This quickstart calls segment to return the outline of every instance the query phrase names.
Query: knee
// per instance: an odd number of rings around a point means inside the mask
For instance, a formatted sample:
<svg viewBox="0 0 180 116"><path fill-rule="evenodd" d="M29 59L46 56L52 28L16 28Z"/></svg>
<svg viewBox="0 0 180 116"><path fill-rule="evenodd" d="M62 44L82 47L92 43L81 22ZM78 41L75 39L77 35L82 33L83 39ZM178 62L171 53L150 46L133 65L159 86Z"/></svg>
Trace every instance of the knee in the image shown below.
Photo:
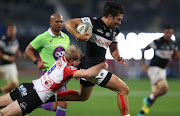
<svg viewBox="0 0 180 116"><path fill-rule="evenodd" d="M163 86L161 90L165 93L164 94L168 92L168 86Z"/></svg>
<svg viewBox="0 0 180 116"><path fill-rule="evenodd" d="M89 99L89 97L80 97L80 101L85 101Z"/></svg>
<svg viewBox="0 0 180 116"><path fill-rule="evenodd" d="M118 92L118 93L123 94L124 94L128 95L129 93L129 88L124 82L123 86L121 86Z"/></svg>
<svg viewBox="0 0 180 116"><path fill-rule="evenodd" d="M63 107L67 107L68 106L68 102L66 101L59 101L58 100L57 105Z"/></svg>

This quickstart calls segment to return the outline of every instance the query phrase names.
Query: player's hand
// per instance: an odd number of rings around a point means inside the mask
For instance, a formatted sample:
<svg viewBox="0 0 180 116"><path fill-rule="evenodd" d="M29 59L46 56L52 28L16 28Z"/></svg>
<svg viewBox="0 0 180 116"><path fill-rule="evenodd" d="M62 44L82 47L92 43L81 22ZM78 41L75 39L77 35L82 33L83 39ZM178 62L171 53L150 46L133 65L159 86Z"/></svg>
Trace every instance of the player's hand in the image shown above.
<svg viewBox="0 0 180 116"><path fill-rule="evenodd" d="M142 70L145 72L147 72L149 67L147 65L143 64L142 66Z"/></svg>
<svg viewBox="0 0 180 116"><path fill-rule="evenodd" d="M124 60L121 56L120 59L117 61L121 64L125 67L126 67L126 60Z"/></svg>
<svg viewBox="0 0 180 116"><path fill-rule="evenodd" d="M9 56L8 61L10 62L14 62L15 61L15 57L13 56Z"/></svg>
<svg viewBox="0 0 180 116"><path fill-rule="evenodd" d="M48 64L48 63L40 61L37 62L37 67L41 70L45 69L47 67L43 64Z"/></svg>
<svg viewBox="0 0 180 116"><path fill-rule="evenodd" d="M87 31L86 33L80 34L78 33L77 37L76 35L77 40L82 42L86 42L91 38L92 34L89 34Z"/></svg>

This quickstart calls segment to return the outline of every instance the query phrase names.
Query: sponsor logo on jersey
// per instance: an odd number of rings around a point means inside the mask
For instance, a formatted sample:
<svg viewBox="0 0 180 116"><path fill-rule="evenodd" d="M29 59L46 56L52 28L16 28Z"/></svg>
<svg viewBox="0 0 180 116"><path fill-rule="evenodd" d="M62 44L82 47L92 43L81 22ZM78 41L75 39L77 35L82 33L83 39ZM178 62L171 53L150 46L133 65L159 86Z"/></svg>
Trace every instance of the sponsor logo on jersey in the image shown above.
<svg viewBox="0 0 180 116"><path fill-rule="evenodd" d="M53 37L50 41L51 43L53 41Z"/></svg>
<svg viewBox="0 0 180 116"><path fill-rule="evenodd" d="M54 59L57 60L63 56L64 56L65 52L65 49L62 47L60 46L56 48L53 53Z"/></svg>
<svg viewBox="0 0 180 116"><path fill-rule="evenodd" d="M21 84L18 88L20 92L22 97L26 96L27 94L27 89L22 85Z"/></svg>
<svg viewBox="0 0 180 116"><path fill-rule="evenodd" d="M97 33L98 32L102 34L104 33L101 29L97 29Z"/></svg>
<svg viewBox="0 0 180 116"><path fill-rule="evenodd" d="M54 64L48 71L48 75L56 68L56 64Z"/></svg>
<svg viewBox="0 0 180 116"><path fill-rule="evenodd" d="M110 32L106 32L106 36L105 34L106 37L110 37Z"/></svg>

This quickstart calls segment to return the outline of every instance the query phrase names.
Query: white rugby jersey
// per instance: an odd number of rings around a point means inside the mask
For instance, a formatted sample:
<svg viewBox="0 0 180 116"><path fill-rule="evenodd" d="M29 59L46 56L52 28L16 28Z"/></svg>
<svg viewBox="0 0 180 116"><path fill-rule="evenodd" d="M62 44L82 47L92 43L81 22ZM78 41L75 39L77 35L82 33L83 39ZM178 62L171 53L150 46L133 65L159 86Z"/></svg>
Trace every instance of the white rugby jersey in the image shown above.
<svg viewBox="0 0 180 116"><path fill-rule="evenodd" d="M64 56L63 56L54 63L45 74L38 79L32 81L36 90L36 91L43 103L47 101L50 97L65 85L71 79L73 75L77 70L78 69L74 67L67 63Z"/></svg>
<svg viewBox="0 0 180 116"><path fill-rule="evenodd" d="M83 23L86 22L90 23L93 28L92 35L92 36L89 41L86 42L86 46L85 53L82 60L81 67L82 68L86 69L99 63L104 62L105 58L106 51L111 43L115 42L116 44L117 42L116 36L119 34L120 30L117 26L116 29L112 29L106 26L106 24L100 19L102 18L92 17L94 18L87 17L83 17L85 18L81 18L81 19Z"/></svg>
<svg viewBox="0 0 180 116"><path fill-rule="evenodd" d="M6 36L4 34L0 39L0 49L4 55L5 54L6 54L10 56L15 56L15 55L19 48L19 43L17 39L18 38L15 38L12 40ZM9 64L10 64L14 62L10 62L7 60L0 58L0 65Z"/></svg>
<svg viewBox="0 0 180 116"><path fill-rule="evenodd" d="M174 42L176 41L170 40L168 41L166 40L162 37L158 39L153 41L153 42L148 45L155 50L154 52L154 56L150 63L150 66L157 66L164 69L167 66L168 62L172 57L174 53L174 52L178 50L178 47L176 43Z"/></svg>

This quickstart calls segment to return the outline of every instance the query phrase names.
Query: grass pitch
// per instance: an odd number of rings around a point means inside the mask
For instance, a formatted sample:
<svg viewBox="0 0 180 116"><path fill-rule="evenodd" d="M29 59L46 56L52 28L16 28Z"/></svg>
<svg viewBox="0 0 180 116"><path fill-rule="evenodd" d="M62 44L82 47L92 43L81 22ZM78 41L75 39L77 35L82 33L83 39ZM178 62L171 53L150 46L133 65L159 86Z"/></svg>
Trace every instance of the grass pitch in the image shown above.
<svg viewBox="0 0 180 116"><path fill-rule="evenodd" d="M84 102L69 102L67 113L67 116L120 116L120 114L117 106L116 97L116 93L104 88L100 87L96 85L89 100L88 100ZM165 95L159 98L152 107L148 116L180 116L180 79L176 79L176 80L172 79L168 79L169 87L169 92ZM130 112L131 116L136 116L136 114L140 111L143 97L148 96L150 93L150 82L147 78L147 80L124 80L129 87L130 88L129 99L129 104ZM55 112L43 110L43 109L38 108L30 114L27 116L55 116ZM78 92L79 86L79 80L71 79L67 86L69 91L70 90L77 90ZM20 78L20 83L25 82L31 82L32 79L28 78ZM5 83L6 82L1 79L0 80L0 86L4 85Z"/></svg>

